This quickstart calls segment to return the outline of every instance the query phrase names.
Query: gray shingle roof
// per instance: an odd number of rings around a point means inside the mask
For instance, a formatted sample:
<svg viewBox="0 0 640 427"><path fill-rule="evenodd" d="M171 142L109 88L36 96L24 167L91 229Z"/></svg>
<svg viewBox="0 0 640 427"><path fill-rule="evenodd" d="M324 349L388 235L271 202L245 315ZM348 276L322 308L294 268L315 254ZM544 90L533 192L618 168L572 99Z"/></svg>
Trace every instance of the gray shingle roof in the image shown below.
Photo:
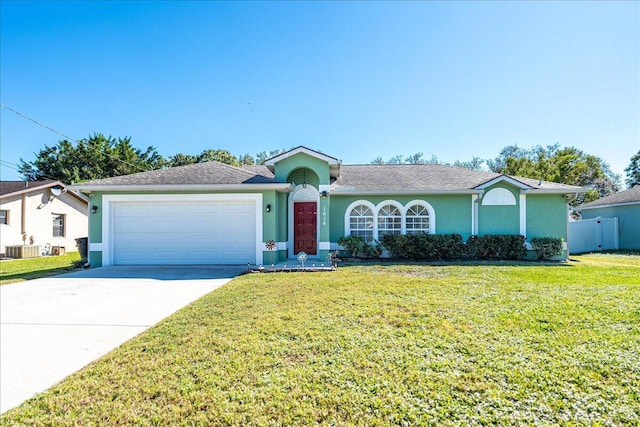
<svg viewBox="0 0 640 427"><path fill-rule="evenodd" d="M332 183L331 188L337 192L387 192L410 191L414 192L425 191L460 191L471 190L501 176L500 174L436 164L412 164L381 165L370 164L366 165L341 165L340 174ZM268 166L258 165L236 167L212 161L183 166L109 178L78 184L81 187L133 186L196 185L284 184L276 179ZM580 187L570 186L525 178L509 177L534 189L568 192L581 191Z"/></svg>
<svg viewBox="0 0 640 427"><path fill-rule="evenodd" d="M215 161L200 163L121 176L82 183L81 186L142 185L194 185L239 184L264 184L279 183L273 177L254 172Z"/></svg>
<svg viewBox="0 0 640 427"><path fill-rule="evenodd" d="M470 170L465 168L435 164L413 164L373 165L342 165L340 175L332 185L332 189L338 190L342 189L347 190L368 192L373 191L400 191L404 190L419 191L442 191L471 190L487 182L500 177L498 173ZM572 192L582 189L578 187L519 177L510 177L534 189L566 191Z"/></svg>
<svg viewBox="0 0 640 427"><path fill-rule="evenodd" d="M53 180L44 180L40 181L0 181L0 196L9 195L15 193L22 193L22 192L34 190L38 188L46 187L55 183L59 183L59 181Z"/></svg>
<svg viewBox="0 0 640 427"><path fill-rule="evenodd" d="M640 185L627 189L627 190L610 195L585 204L579 207L582 208L588 208L608 205L612 205L629 203L640 202Z"/></svg>

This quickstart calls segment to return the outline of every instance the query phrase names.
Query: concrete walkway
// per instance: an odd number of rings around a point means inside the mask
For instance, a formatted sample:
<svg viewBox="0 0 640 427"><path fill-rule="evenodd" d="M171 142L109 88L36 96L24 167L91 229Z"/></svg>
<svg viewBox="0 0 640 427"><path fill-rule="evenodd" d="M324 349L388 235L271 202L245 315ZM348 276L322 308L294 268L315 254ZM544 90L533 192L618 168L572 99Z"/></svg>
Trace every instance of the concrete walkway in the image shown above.
<svg viewBox="0 0 640 427"><path fill-rule="evenodd" d="M87 270L59 276L0 286L0 414L48 388L147 329L169 315L229 281L246 270L246 266L118 266Z"/></svg>

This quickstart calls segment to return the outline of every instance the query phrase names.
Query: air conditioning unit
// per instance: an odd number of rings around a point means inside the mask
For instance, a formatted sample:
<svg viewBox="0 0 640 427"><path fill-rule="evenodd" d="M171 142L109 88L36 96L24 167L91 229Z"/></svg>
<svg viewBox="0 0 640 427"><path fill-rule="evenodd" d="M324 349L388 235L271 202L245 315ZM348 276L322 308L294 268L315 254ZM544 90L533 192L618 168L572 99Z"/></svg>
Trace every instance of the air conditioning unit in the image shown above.
<svg viewBox="0 0 640 427"><path fill-rule="evenodd" d="M39 257L41 254L41 245L15 245L13 246L6 246L6 256L12 258L28 258Z"/></svg>

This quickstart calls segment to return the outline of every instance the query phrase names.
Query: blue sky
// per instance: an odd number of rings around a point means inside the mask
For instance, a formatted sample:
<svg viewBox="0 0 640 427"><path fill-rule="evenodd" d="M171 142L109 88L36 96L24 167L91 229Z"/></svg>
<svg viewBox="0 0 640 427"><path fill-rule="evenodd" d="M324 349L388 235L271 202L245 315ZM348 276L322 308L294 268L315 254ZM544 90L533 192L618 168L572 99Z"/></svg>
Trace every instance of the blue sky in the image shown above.
<svg viewBox="0 0 640 427"><path fill-rule="evenodd" d="M0 1L0 99L7 105L77 140L96 132L119 137L130 136L136 147L155 146L164 157L179 153L196 154L207 148L226 149L237 155L303 145L342 159L345 164L368 163L375 158L420 152L450 162L478 157L493 159L506 144L574 146L606 160L620 175L640 146L640 2L124 2ZM35 152L63 138L1 108L1 179L19 179L19 173L3 165L33 160Z"/></svg>

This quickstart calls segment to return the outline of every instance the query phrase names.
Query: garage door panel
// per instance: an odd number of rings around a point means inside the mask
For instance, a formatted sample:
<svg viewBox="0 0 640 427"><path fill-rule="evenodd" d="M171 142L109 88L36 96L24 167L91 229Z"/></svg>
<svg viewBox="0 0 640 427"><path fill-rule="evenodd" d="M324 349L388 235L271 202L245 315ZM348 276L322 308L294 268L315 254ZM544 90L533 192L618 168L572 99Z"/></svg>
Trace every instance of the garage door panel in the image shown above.
<svg viewBox="0 0 640 427"><path fill-rule="evenodd" d="M222 200L214 202L188 204L163 202L137 203L120 202L114 204L112 217L113 237L113 258L115 264L196 264L255 263L256 227L256 205L254 200L241 201L233 200Z"/></svg>

